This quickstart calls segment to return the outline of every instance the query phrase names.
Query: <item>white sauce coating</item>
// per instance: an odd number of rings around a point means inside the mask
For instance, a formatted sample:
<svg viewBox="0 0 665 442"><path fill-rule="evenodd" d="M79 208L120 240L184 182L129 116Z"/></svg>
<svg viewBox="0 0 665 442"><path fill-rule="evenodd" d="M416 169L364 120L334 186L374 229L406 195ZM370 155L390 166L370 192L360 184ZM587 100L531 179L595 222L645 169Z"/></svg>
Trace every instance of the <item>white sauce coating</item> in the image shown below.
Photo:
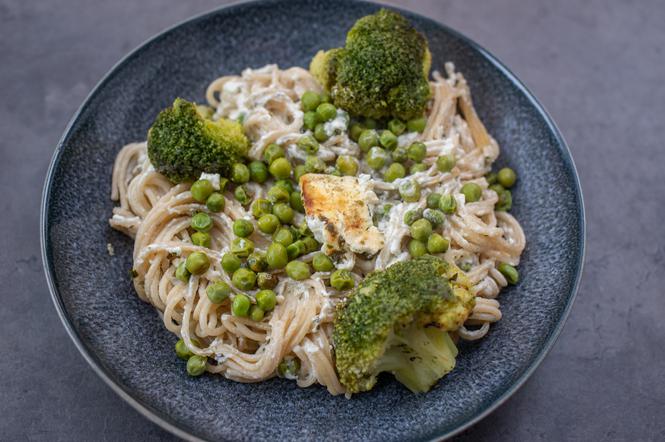
<svg viewBox="0 0 665 442"><path fill-rule="evenodd" d="M215 173L208 173L202 172L201 175L199 179L202 180L209 180L212 185L213 189L218 190L220 190L220 180L221 178L219 174Z"/></svg>

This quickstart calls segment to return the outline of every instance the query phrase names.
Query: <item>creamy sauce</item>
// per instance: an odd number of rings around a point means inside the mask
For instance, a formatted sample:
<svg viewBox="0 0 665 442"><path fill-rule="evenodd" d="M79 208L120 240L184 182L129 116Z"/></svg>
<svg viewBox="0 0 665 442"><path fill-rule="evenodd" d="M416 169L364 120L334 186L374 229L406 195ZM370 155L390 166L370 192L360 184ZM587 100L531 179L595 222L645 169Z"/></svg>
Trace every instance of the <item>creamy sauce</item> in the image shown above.
<svg viewBox="0 0 665 442"><path fill-rule="evenodd" d="M202 173L199 179L202 180L209 180L212 185L213 189L218 190L220 190L220 180L221 178L219 174L213 173L214 174L207 173L203 172L205 173Z"/></svg>
<svg viewBox="0 0 665 442"><path fill-rule="evenodd" d="M340 109L337 109L337 113L335 118L325 123L324 124L324 131L328 137L346 132L348 126L349 118L348 113Z"/></svg>

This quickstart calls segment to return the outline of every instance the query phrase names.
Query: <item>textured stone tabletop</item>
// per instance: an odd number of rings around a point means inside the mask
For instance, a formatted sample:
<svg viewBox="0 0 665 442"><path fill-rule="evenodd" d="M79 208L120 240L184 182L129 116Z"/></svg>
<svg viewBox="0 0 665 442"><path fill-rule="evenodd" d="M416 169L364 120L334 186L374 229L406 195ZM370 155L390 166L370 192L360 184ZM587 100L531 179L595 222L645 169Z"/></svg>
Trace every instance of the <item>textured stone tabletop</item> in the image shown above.
<svg viewBox="0 0 665 442"><path fill-rule="evenodd" d="M587 211L588 250L582 284L570 318L556 346L525 386L489 417L459 436L457 440L665 440L665 227L665 86L665 3L658 1L529 1L525 0L463 1L391 1L440 21L461 31L491 51L520 77L551 113L569 143L581 177ZM125 53L165 27L221 4L217 1L116 0L112 1L57 0L41 1L0 0L0 233L0 424L0 440L171 440L176 439L130 408L96 376L67 337L49 297L39 254L38 211L45 172L55 146L71 116L94 85Z"/></svg>

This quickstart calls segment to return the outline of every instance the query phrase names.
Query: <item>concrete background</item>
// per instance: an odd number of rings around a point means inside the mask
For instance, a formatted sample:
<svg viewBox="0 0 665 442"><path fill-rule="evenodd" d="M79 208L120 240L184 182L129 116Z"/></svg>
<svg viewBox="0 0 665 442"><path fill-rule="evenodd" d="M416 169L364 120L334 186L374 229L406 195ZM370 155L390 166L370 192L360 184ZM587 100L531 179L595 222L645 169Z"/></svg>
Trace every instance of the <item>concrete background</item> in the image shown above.
<svg viewBox="0 0 665 442"><path fill-rule="evenodd" d="M665 308L665 186L664 182L665 80L665 3L655 0L629 1L420 1L391 1L457 28L495 54L521 78L550 111L570 144L582 181L588 217L588 250L582 286L571 316L556 346L525 386L493 414L460 436L458 440L665 440L665 324L662 319ZM0 1L0 254L0 440L170 440L175 439L130 408L93 373L68 338L50 301L39 256L38 211L44 175L56 143L67 122L92 87L117 60L147 38L178 21L220 5L221 1L98 0Z"/></svg>

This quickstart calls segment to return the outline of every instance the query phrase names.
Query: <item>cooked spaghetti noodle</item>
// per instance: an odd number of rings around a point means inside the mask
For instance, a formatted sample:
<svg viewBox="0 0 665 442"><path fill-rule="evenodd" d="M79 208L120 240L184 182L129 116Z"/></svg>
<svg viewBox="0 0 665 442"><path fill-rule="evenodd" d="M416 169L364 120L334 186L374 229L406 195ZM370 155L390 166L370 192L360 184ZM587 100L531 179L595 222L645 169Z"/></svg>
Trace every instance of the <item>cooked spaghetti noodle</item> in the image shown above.
<svg viewBox="0 0 665 442"><path fill-rule="evenodd" d="M298 358L301 368L295 381L303 388L318 382L332 394L346 393L336 374L331 339L335 306L346 295L326 285L331 272L318 272L302 282L283 277L275 288L278 305L261 322L232 315L229 303L213 304L206 295L206 287L213 281L232 282L220 263L222 255L229 251L234 220L247 219L256 224L250 212L237 202L230 191L225 192L227 203L223 212L213 213L192 198L189 184L173 184L153 168L146 154L146 142L127 144L118 154L113 170L112 199L118 203L110 220L111 226L134 238L134 285L139 297L161 311L166 328L182 338L192 353L208 357L207 371L241 382L258 382L276 376L278 364L286 357ZM501 263L517 265L525 245L525 237L518 221L506 212L495 211L498 195L489 186L485 176L500 153L498 144L488 133L474 110L468 85L463 76L448 62L445 77L435 72L430 83L433 97L427 107L427 125L422 133L407 133L397 138L400 146L421 140L426 146L425 170L411 175L424 190L418 202L403 202L396 193L400 180L386 182L361 160L360 171L370 189L377 193L378 205L392 204L392 209L377 225L386 238L385 246L372 258L348 252L337 261L337 268L349 269L358 282L368 274L409 258L407 248L409 229L402 220L407 211L425 207L427 193L434 192L453 195L458 208L437 231L450 240L450 248L440 256L451 262L463 264L476 297L475 306L465 325L456 332L461 339L476 340L487 334L491 324L501 319L500 305L496 298L508 281L496 267ZM225 76L211 82L206 94L207 102L216 110L212 118L241 119L245 133L251 142L249 158L261 159L268 143L285 145L287 160L304 161L304 153L295 147L302 135L303 115L299 100L304 91L320 91L321 87L308 71L297 67L281 70L274 64L259 69L247 69L239 76ZM321 143L317 155L326 162L340 155L360 156L359 146L343 131ZM175 278L176 266L194 251L204 251L210 258L210 268L201 275L192 275L187 284ZM193 245L189 234L190 218L195 212L208 212L213 221L210 248ZM478 184L483 191L477 202L466 202L460 188L469 181ZM439 172L435 163L438 156L453 154L457 163L450 172ZM251 237L258 250L266 250L271 238L256 229ZM250 182L248 186L254 200L265 197L266 187ZM305 221L302 214L296 214L295 224ZM312 261L311 253L298 259Z"/></svg>

